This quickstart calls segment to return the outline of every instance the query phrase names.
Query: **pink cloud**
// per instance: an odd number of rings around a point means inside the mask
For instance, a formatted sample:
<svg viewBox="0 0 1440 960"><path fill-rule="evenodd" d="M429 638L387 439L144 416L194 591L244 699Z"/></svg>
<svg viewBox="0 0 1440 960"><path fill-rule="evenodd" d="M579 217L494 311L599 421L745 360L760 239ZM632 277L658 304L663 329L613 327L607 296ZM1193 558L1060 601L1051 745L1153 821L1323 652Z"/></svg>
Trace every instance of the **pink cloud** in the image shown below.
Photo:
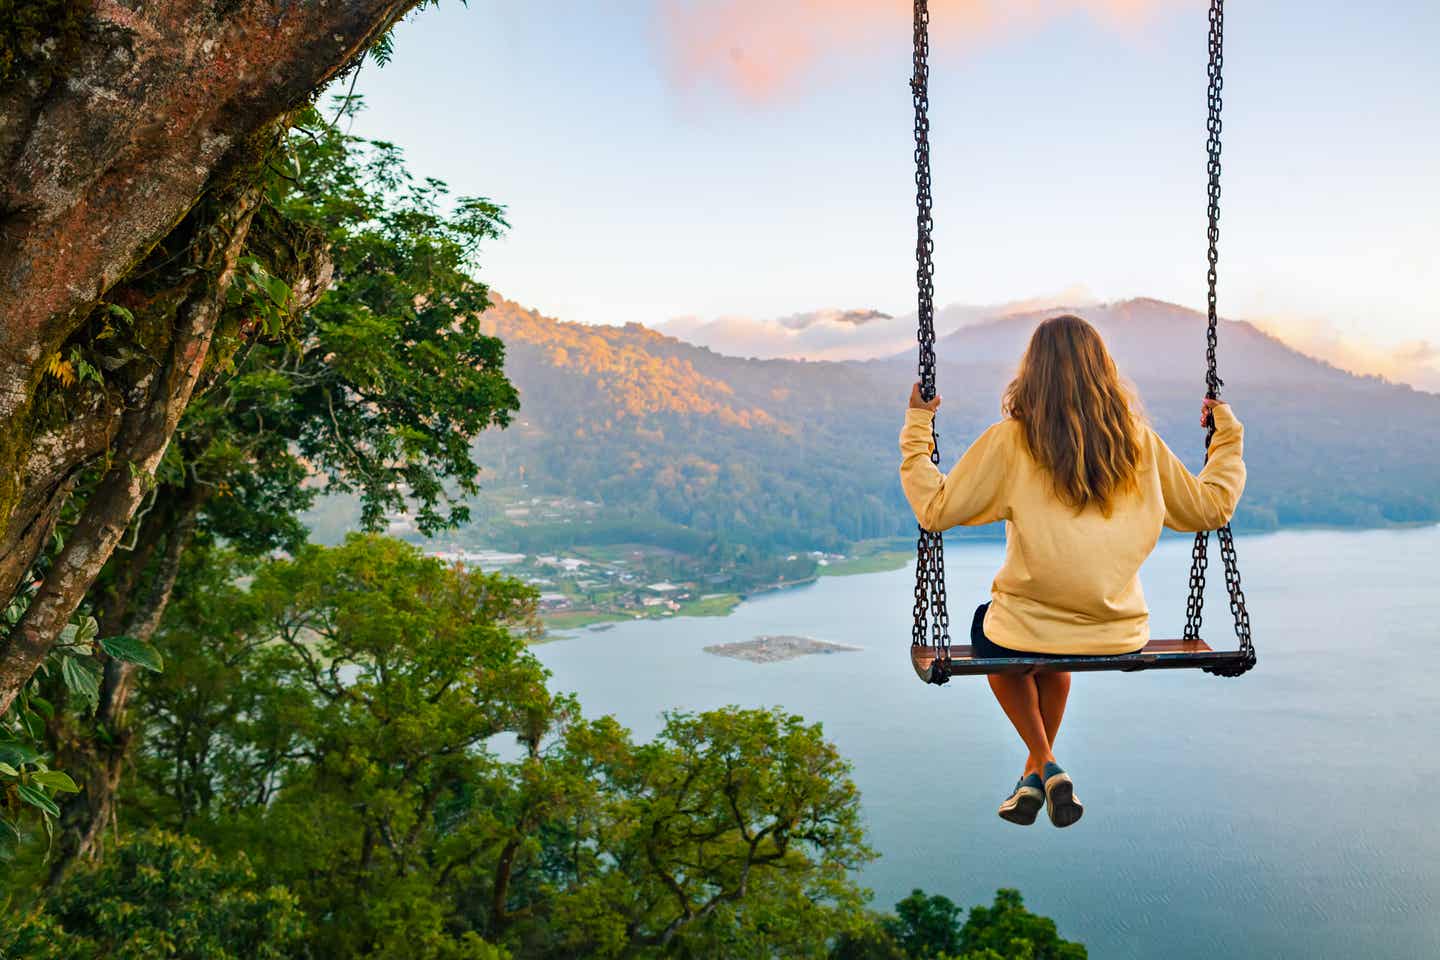
<svg viewBox="0 0 1440 960"><path fill-rule="evenodd" d="M826 59L863 56L885 48L909 49L911 0L659 0L662 32L670 75L682 90L711 82L749 102L763 102L801 86ZM1085 15L1114 28L1130 30L1142 25L1160 9L1199 5L1200 0L931 0L932 53L969 48L1067 15Z"/></svg>
<svg viewBox="0 0 1440 960"><path fill-rule="evenodd" d="M1415 340L1398 343L1383 343L1344 333L1327 321L1311 318L1287 317L1268 317L1254 321L1257 326L1303 352L1331 363L1344 370L1361 375L1377 375L1398 383L1405 383L1422 390L1440 393L1440 346L1428 340Z"/></svg>

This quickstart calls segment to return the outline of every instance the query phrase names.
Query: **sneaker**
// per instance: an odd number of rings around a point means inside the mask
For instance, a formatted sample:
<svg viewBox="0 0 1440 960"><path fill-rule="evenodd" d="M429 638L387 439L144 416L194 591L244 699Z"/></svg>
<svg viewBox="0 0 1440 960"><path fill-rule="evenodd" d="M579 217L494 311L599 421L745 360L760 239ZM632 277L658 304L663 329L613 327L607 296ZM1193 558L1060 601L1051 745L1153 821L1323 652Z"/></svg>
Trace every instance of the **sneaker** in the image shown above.
<svg viewBox="0 0 1440 960"><path fill-rule="evenodd" d="M1039 775L1032 773L1018 781L1012 794L1001 804L998 813L1001 818L1020 825L1029 825L1034 823L1040 809L1045 803L1044 785Z"/></svg>
<svg viewBox="0 0 1440 960"><path fill-rule="evenodd" d="M1083 812L1083 806L1074 795L1074 784L1063 769L1053 762L1049 762L1044 766L1043 781L1045 803L1048 815L1053 825L1061 828L1069 826L1081 819Z"/></svg>

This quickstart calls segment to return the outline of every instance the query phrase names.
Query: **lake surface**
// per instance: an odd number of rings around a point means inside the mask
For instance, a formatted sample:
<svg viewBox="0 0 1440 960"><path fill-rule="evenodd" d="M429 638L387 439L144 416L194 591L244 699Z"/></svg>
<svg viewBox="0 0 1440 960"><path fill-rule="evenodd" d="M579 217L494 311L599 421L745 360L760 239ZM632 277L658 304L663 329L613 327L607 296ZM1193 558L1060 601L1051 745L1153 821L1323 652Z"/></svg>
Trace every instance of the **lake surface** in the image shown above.
<svg viewBox="0 0 1440 960"><path fill-rule="evenodd" d="M817 722L852 762L878 860L860 875L884 910L916 886L966 905L989 902L996 887L1018 887L1032 908L1055 919L1063 936L1085 942L1096 959L1165 957L1169 960L1266 957L1440 958L1440 753L1431 741L1440 729L1440 536L1440 528L1361 532L1304 531L1239 539L1238 550L1259 657L1257 670L1234 680L1189 671L1077 675L1056 751L1086 805L1085 818L1073 828L1014 827L994 815L1023 764L1023 750L981 678L958 678L940 689L921 684L908 665L912 570L838 578L744 602L730 617L622 623L605 632L582 631L534 649L554 674L554 689L576 691L588 714L612 713L644 739L655 733L663 709L777 705ZM1178 636L1183 620L1190 541L1166 538L1143 573L1156 635ZM953 622L966 626L1001 559L1000 544L951 544L946 553ZM759 634L798 634L864 649L763 665L703 653L706 644L749 639ZM1218 567L1212 567L1205 636L1217 647L1230 642L1231 626Z"/></svg>

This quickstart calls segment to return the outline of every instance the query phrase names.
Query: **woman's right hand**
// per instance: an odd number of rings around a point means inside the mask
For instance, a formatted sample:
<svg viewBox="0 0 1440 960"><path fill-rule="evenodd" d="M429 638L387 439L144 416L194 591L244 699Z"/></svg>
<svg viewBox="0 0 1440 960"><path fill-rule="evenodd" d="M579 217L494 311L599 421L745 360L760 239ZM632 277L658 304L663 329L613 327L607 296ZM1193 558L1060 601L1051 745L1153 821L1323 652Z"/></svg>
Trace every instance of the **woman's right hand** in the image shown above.
<svg viewBox="0 0 1440 960"><path fill-rule="evenodd" d="M932 412L936 411L941 403L941 399L938 395L929 401L925 401L922 396L920 383L916 382L912 387L909 403L910 409L920 409Z"/></svg>
<svg viewBox="0 0 1440 960"><path fill-rule="evenodd" d="M1225 405L1225 402L1215 398L1206 397L1202 401L1202 410L1200 420L1201 427L1208 427L1212 421L1212 412L1215 407L1221 405Z"/></svg>

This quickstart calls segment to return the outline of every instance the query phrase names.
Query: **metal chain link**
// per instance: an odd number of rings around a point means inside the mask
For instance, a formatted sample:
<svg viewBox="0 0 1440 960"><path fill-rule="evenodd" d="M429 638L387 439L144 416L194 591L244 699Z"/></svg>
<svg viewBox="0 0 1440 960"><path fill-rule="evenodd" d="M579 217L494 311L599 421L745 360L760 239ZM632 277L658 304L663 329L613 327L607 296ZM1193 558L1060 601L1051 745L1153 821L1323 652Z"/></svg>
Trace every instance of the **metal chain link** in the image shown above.
<svg viewBox="0 0 1440 960"><path fill-rule="evenodd" d="M1218 335L1217 277L1221 178L1224 0L1211 0L1209 12L1207 114L1207 304L1206 397L1217 400L1224 382L1218 375L1216 351ZM1232 666L1206 668L1206 672L1223 676L1238 676L1254 666L1256 659L1231 528L1228 522L1217 531L1229 601L1242 656L1241 662ZM1193 547L1184 635L1185 639L1198 639L1202 624L1208 553L1209 531L1196 533ZM1207 424L1205 442L1207 460L1215 429L1213 415Z"/></svg>
<svg viewBox="0 0 1440 960"><path fill-rule="evenodd" d="M934 277L928 107L928 0L915 0L913 24L913 71L910 83L914 108L915 170L917 223L916 249L918 304L918 372L922 397L928 401L936 395L933 311ZM912 635L912 644L939 647L930 680L940 685L948 680L949 627L942 534L918 528ZM932 425L931 461L938 466L940 459L937 433Z"/></svg>

